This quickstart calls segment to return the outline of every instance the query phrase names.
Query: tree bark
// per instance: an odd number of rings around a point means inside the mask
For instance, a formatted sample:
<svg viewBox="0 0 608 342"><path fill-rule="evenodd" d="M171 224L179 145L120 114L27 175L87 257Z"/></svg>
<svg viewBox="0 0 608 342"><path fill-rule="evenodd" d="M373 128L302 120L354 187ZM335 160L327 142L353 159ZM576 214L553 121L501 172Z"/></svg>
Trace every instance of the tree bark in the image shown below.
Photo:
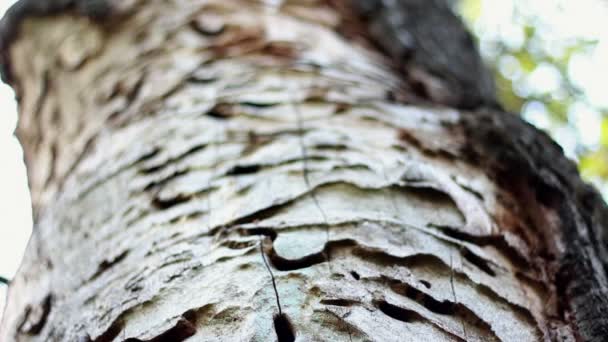
<svg viewBox="0 0 608 342"><path fill-rule="evenodd" d="M220 0L142 1L56 0L45 3L22 0L2 22L3 77L15 87L21 109L17 133L24 147L36 223L22 266L11 284L0 336L1 341L414 341L426 340L503 341L602 341L608 334L606 207L596 191L581 181L574 165L547 136L496 106L490 81L468 33L442 1L270 1Z"/></svg>

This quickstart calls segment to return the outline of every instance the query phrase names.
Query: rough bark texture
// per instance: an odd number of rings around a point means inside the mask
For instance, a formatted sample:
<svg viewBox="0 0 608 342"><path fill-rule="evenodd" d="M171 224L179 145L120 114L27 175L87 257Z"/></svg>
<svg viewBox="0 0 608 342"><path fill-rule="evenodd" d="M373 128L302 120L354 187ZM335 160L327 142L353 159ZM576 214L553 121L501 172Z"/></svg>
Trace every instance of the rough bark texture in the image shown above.
<svg viewBox="0 0 608 342"><path fill-rule="evenodd" d="M21 108L18 135L24 147L37 224L21 269L11 285L0 337L1 341L271 341L410 341L433 340L501 341L576 340L601 341L607 334L606 237L602 235L606 211L600 197L579 179L575 168L550 139L512 115L494 109L470 108L494 103L483 68L462 27L439 2L427 1L433 23L449 23L449 33L435 31L419 16L407 17L424 6L422 1L350 3L342 1L149 0L108 2L88 1L51 1L48 12L25 0L2 27L4 73L17 90Z"/></svg>

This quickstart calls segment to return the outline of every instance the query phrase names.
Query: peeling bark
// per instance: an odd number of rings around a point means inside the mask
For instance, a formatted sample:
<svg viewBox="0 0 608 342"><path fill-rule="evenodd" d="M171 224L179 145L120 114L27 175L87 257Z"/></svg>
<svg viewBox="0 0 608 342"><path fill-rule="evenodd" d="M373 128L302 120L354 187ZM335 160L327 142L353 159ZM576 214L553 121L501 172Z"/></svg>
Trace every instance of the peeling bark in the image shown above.
<svg viewBox="0 0 608 342"><path fill-rule="evenodd" d="M240 0L120 1L53 1L43 10L38 2L23 0L2 25L4 76L17 90L21 109L17 134L24 147L36 220L35 229L19 273L11 283L0 338L7 341L295 341L420 341L425 339L447 341L600 341L607 335L606 237L603 228L606 210L597 193L581 181L574 166L549 138L496 106L485 72L464 28L439 1L287 1L272 3ZM423 6L435 8L427 21L407 16ZM443 18L449 35L436 25ZM451 48L439 51L424 42Z"/></svg>

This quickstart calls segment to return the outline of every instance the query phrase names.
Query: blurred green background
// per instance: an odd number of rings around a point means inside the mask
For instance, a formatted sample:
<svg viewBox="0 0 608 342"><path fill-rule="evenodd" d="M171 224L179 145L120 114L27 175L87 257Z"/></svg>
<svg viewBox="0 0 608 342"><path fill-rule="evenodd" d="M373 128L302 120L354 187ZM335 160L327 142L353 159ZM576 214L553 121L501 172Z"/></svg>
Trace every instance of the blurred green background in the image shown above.
<svg viewBox="0 0 608 342"><path fill-rule="evenodd" d="M521 114L526 120L549 133L562 147L567 156L576 161L584 178L598 187L608 200L608 93L608 1L599 0L462 0L452 2L477 38L482 55L494 72L499 99L507 111Z"/></svg>

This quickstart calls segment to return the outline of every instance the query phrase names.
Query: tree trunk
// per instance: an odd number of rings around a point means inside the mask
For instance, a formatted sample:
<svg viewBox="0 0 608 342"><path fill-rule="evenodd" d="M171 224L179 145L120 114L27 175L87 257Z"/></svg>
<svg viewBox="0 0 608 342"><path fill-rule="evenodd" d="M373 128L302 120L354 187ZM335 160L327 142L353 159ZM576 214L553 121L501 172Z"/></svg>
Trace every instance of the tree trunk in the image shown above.
<svg viewBox="0 0 608 342"><path fill-rule="evenodd" d="M467 32L441 1L302 1L188 0L172 1L22 0L3 21L2 36L4 76L16 89L21 109L17 134L24 147L36 223L22 266L11 284L0 336L1 341L436 341L602 341L608 334L608 304L605 224L607 211L599 195L579 179L575 166L547 136L495 106L490 83Z"/></svg>

